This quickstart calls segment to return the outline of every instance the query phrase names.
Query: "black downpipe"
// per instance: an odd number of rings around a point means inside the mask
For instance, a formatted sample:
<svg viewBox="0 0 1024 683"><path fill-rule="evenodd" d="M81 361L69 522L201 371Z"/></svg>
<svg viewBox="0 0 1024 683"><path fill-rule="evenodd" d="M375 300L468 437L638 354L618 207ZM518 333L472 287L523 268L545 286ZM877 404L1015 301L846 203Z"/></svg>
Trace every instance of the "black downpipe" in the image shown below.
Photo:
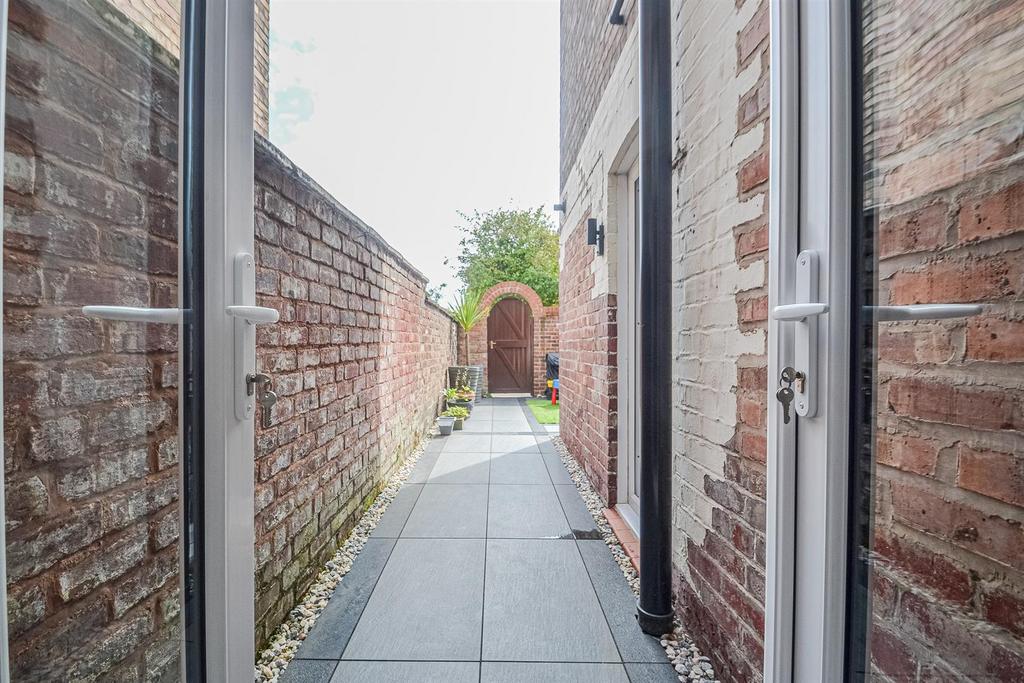
<svg viewBox="0 0 1024 683"><path fill-rule="evenodd" d="M671 66L670 0L639 0L640 100L640 271L642 387L641 449L640 544L641 563L638 620L643 632L658 636L672 631L671 529L672 303Z"/></svg>

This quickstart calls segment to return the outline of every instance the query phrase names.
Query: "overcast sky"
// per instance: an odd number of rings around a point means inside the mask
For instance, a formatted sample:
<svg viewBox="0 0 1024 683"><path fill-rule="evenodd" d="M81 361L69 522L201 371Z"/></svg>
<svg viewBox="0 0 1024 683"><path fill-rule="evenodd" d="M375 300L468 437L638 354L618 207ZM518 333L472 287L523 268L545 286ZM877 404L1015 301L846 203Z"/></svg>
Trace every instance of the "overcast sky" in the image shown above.
<svg viewBox="0 0 1024 683"><path fill-rule="evenodd" d="M442 263L457 254L459 211L544 206L548 213L558 194L558 0L271 0L270 137L293 160L339 200L379 232L435 284L450 282L449 291L456 287L451 269Z"/></svg>

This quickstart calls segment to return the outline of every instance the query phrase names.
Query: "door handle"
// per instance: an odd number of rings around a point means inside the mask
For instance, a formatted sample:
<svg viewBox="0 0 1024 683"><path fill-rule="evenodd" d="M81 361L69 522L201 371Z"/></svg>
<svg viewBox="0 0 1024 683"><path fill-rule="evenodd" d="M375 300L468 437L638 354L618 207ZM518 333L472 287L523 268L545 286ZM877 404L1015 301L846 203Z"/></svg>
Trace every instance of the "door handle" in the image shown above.
<svg viewBox="0 0 1024 683"><path fill-rule="evenodd" d="M496 341L489 341L489 347L490 349L494 349L496 345Z"/></svg>
<svg viewBox="0 0 1024 683"><path fill-rule="evenodd" d="M269 307L242 305L227 306L226 311L228 315L245 321L251 325L266 324L270 324L278 322L280 315L278 310Z"/></svg>
<svg viewBox="0 0 1024 683"><path fill-rule="evenodd" d="M809 317L823 314L828 312L829 308L827 304L821 303L798 303L794 304L777 305L772 312L772 316L775 320L784 321L802 321Z"/></svg>
<svg viewBox="0 0 1024 683"><path fill-rule="evenodd" d="M82 306L82 313L88 317L107 320L150 323L171 324L176 324L181 321L184 309L174 308L157 308L97 305Z"/></svg>
<svg viewBox="0 0 1024 683"><path fill-rule="evenodd" d="M818 251L804 250L798 254L796 263L795 294L796 301L791 304L778 305L772 309L771 316L775 321L792 322L796 325L794 341L793 367L799 380L793 384L793 395L792 404L796 414L802 417L813 417L817 414L816 396L818 356L818 317L829 312L829 304L819 302L818 281Z"/></svg>
<svg viewBox="0 0 1024 683"><path fill-rule="evenodd" d="M255 341L255 326L261 324L269 324L277 322L281 316L276 309L255 305L255 262L251 253L239 252L234 257L234 304L226 306L226 313L234 319L234 339L235 385L234 389L236 417L240 420L248 420L254 416L256 405L256 398L250 391L249 378L256 374Z"/></svg>
<svg viewBox="0 0 1024 683"><path fill-rule="evenodd" d="M873 317L878 321L902 321L948 319L968 317L980 314L982 310L982 306L978 304L919 304L915 305L889 306L866 306L864 310L866 317Z"/></svg>

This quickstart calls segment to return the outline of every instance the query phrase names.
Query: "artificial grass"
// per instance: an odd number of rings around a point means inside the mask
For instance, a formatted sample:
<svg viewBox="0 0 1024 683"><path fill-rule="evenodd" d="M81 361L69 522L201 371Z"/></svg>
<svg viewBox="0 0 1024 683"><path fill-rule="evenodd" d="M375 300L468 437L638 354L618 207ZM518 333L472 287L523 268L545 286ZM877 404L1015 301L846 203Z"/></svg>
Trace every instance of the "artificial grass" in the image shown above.
<svg viewBox="0 0 1024 683"><path fill-rule="evenodd" d="M548 424L552 425L559 424L559 404L551 405L550 399L527 399L527 404L533 414L540 424Z"/></svg>

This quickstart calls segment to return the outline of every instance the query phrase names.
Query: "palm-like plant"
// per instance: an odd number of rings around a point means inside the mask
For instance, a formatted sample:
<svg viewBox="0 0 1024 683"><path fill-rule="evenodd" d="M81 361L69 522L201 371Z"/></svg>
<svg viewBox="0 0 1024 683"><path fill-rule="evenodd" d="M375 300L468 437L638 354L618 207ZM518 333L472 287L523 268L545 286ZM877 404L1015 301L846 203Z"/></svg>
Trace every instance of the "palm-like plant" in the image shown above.
<svg viewBox="0 0 1024 683"><path fill-rule="evenodd" d="M457 294L453 303L449 308L449 314L467 336L473 328L487 317L489 309L482 305L483 292L464 289Z"/></svg>
<svg viewBox="0 0 1024 683"><path fill-rule="evenodd" d="M481 305L483 293L478 291L462 290L456 297L454 302L449 308L449 313L462 330L467 334L478 324L486 318L488 310Z"/></svg>

